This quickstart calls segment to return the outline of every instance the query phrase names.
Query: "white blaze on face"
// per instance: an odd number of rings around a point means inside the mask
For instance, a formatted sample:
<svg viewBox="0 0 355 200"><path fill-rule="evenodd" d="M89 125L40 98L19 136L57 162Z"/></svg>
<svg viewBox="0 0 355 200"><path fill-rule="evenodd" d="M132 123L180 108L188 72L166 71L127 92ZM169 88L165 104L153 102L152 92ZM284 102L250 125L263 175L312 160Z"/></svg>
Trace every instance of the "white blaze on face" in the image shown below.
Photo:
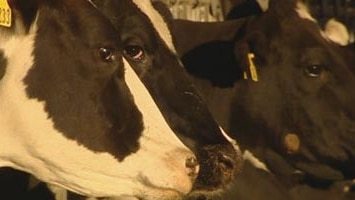
<svg viewBox="0 0 355 200"><path fill-rule="evenodd" d="M155 28L159 35L173 53L175 53L175 48L172 41L172 37L170 32L166 23L160 14L154 8L152 5L150 0L132 0L142 12L146 14ZM235 140L234 140L225 133L221 127L221 131L223 135L233 146L238 154L240 151L239 147L237 144ZM258 2L262 8L264 10L268 10L269 0L258 0Z"/></svg>
<svg viewBox="0 0 355 200"><path fill-rule="evenodd" d="M263 11L267 11L269 7L269 0L256 0L262 10Z"/></svg>
<svg viewBox="0 0 355 200"><path fill-rule="evenodd" d="M243 154L243 159L249 161L253 166L257 168L265 171L270 172L266 165L256 157L251 152L247 150L245 150Z"/></svg>
<svg viewBox="0 0 355 200"><path fill-rule="evenodd" d="M299 1L297 2L296 11L300 17L300 18L309 20L315 22L317 22L317 20L311 15L307 6L302 2Z"/></svg>
<svg viewBox="0 0 355 200"><path fill-rule="evenodd" d="M228 141L232 144L235 150L239 155L240 152L240 148L237 143L237 141L232 138L224 131L222 127L220 127L220 129L222 133L222 134L227 140Z"/></svg>
<svg viewBox="0 0 355 200"><path fill-rule="evenodd" d="M176 51L172 41L172 37L171 32L170 32L166 23L163 18L159 13L152 5L150 0L132 0L142 12L148 16L151 22L155 28L159 35L173 53L174 52Z"/></svg>
<svg viewBox="0 0 355 200"><path fill-rule="evenodd" d="M28 36L16 36L8 38L5 42L0 43L0 49L4 51L7 61L6 72L0 83L0 166L10 166L33 174L41 180L76 192L90 196L139 196L144 194L146 199L168 199L179 193L186 193L190 191L192 184L185 166L185 159L192 156L192 152L180 142L168 125L146 89L137 76L126 61L124 62L126 70L126 80L138 108L143 115L145 129L140 139L140 149L135 153L128 156L120 163L112 154L93 152L73 140L68 139L58 130L54 128L54 123L45 110L45 103L28 97L26 93L26 86L23 81L33 64L34 59L32 53L34 48L35 28Z"/></svg>
<svg viewBox="0 0 355 200"><path fill-rule="evenodd" d="M125 71L125 80L134 98L135 104L143 115L144 129L143 135L141 136L140 143L144 151L146 150L153 151L151 153L167 152L164 158L166 162L170 163L170 167L174 166L181 167L185 166L185 160L193 155L191 151L187 149L174 133L165 121L163 116L154 101L145 87L131 67L130 67L128 62L124 59ZM161 186L168 183L160 182L159 178L163 180L165 175L160 174L164 169L159 168L158 172L155 164L150 165L148 161L146 170L161 177L153 179L150 179L151 182ZM188 192L187 188L191 188L191 184L189 180L185 180L185 183L181 182L181 184L185 189L181 188L181 191ZM148 169L151 165L152 169Z"/></svg>

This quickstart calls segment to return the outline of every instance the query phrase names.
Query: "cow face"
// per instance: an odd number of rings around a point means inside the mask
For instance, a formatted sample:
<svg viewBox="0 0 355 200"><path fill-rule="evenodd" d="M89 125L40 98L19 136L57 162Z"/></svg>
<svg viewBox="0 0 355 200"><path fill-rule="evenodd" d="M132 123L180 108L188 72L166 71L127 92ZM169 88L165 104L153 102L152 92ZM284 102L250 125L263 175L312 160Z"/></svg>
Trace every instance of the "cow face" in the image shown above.
<svg viewBox="0 0 355 200"><path fill-rule="evenodd" d="M0 122L1 143L0 148L0 165L13 167L33 174L42 180L78 193L93 196L123 196L146 199L167 199L178 198L190 192L196 179L194 188L198 189L215 190L232 179L236 170L238 157L236 149L222 133L194 88L185 75L178 59L174 54L169 32L161 17L149 1L114 1L56 0L52 1L22 0L9 0L13 15L12 26L7 28L0 27L0 105L1 109ZM194 151L196 155L180 141L175 134L179 134ZM108 20L107 14L115 10L115 17Z"/></svg>
<svg viewBox="0 0 355 200"><path fill-rule="evenodd" d="M256 149L263 149L262 146L270 148L287 158L293 166L317 178L332 180L354 177L355 173L351 167L354 163L355 153L353 136L355 121L355 107L353 103L355 99L352 89L355 84L355 78L351 61L347 55L353 53L329 40L313 19L302 14L295 4L270 1L270 9L250 23L244 37L237 42L235 48L235 54L237 58L243 58L239 64L249 79L240 81L236 87L236 94L233 104L231 127L243 144ZM257 81L251 79L251 68L254 64L258 79ZM263 157L265 150L260 150L259 155ZM255 57L248 58L251 52ZM265 160L270 164L271 160ZM347 50L347 54L342 53Z"/></svg>
<svg viewBox="0 0 355 200"><path fill-rule="evenodd" d="M267 164L271 171L287 179L296 171L304 172L312 180L316 179L322 183L345 178L354 178L354 170L350 168L354 163L354 141L352 137L354 130L354 96L351 88L355 85L353 64L354 54L353 46L343 46L345 33L340 37L328 34L334 32L321 30L312 16L294 0L288 1L270 1L266 12L246 18L216 23L200 23L177 20L174 22L177 47L185 67L192 77L217 121L238 140L243 147L250 149Z"/></svg>

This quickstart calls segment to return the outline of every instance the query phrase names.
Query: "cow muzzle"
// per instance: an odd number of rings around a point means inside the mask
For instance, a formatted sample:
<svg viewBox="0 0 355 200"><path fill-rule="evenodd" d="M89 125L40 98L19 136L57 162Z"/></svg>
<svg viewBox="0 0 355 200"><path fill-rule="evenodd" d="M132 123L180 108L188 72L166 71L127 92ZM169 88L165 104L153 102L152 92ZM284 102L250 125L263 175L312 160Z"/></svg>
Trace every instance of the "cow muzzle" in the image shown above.
<svg viewBox="0 0 355 200"><path fill-rule="evenodd" d="M215 193L222 192L233 181L240 170L242 165L242 157L240 151L229 144L219 144L217 145L208 145L204 146L198 155L199 165L199 172L193 186L191 196L202 195L209 195L209 193Z"/></svg>

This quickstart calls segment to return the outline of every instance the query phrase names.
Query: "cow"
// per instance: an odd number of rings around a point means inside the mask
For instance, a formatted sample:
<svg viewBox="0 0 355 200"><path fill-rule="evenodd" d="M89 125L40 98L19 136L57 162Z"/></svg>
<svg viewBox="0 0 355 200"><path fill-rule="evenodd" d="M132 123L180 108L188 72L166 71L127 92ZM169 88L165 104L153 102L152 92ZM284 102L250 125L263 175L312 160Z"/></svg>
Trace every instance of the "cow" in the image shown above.
<svg viewBox="0 0 355 200"><path fill-rule="evenodd" d="M241 160L237 144L217 124L185 72L176 54L169 28L164 21L163 17L149 0L145 0L10 0L1 2L1 13L0 45L0 167L7 167L31 174L40 180L56 187L61 187L79 194L95 197L110 197L151 200L180 199L187 195L210 193L216 193L228 185L234 178L240 168ZM108 18L108 14L113 11L117 13L114 18Z"/></svg>
<svg viewBox="0 0 355 200"><path fill-rule="evenodd" d="M239 177L230 193L220 199L265 199L265 193L272 199L354 199L355 159L355 142L354 138L355 118L355 96L353 90L355 85L354 62L354 45L340 42L345 41L343 37L334 37L342 40L336 40L328 35L328 30L322 30L315 19L296 1L288 0L282 1L270 0L267 11L243 18L215 23L202 23L177 20L173 21L177 51L181 57L184 65L219 124L237 140L245 153L246 162Z"/></svg>

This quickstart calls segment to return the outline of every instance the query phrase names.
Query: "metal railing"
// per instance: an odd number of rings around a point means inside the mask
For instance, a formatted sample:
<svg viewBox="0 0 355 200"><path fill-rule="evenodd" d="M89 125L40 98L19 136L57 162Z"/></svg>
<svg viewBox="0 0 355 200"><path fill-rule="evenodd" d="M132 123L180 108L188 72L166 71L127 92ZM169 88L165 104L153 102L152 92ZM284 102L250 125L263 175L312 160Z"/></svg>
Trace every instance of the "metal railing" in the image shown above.
<svg viewBox="0 0 355 200"><path fill-rule="evenodd" d="M186 19L194 21L210 22L213 21L223 21L224 19L223 5L229 2L231 0L159 0L166 4L169 8L175 18ZM336 17L337 19L342 21L349 28L353 31L355 30L355 0L300 0L308 5L311 10L313 16L319 20L327 20L332 17Z"/></svg>
<svg viewBox="0 0 355 200"><path fill-rule="evenodd" d="M219 0L159 0L165 3L169 8L175 18L184 19L195 21L209 22L218 21L222 21L224 18L222 6Z"/></svg>
<svg viewBox="0 0 355 200"><path fill-rule="evenodd" d="M322 20L326 20L330 18L334 17L346 24L346 26L352 30L353 32L355 29L355 0L303 0L309 7L310 8L312 13L317 19Z"/></svg>

